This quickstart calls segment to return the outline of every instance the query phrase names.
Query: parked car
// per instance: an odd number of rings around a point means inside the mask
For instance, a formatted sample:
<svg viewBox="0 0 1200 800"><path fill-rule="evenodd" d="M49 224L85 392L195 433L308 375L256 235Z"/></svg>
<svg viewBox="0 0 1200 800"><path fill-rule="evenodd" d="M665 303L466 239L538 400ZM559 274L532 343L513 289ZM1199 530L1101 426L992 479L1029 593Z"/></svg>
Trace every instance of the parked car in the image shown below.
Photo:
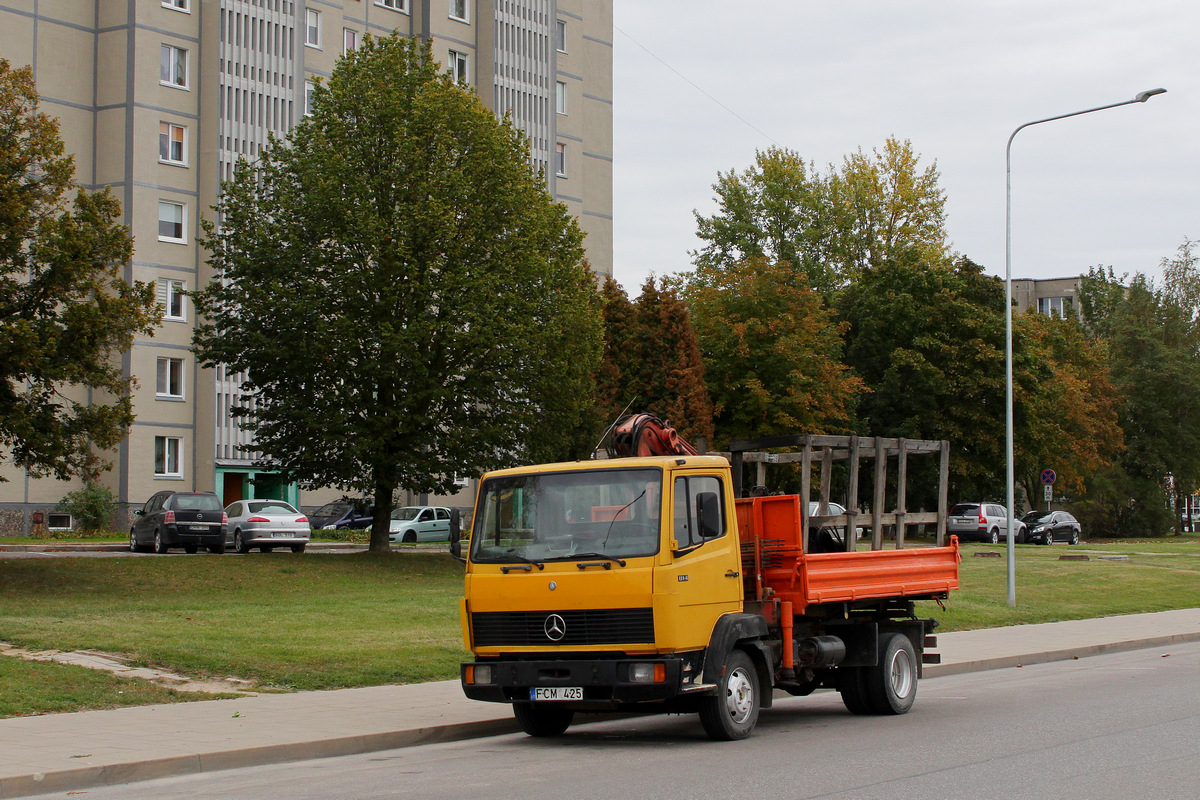
<svg viewBox="0 0 1200 800"><path fill-rule="evenodd" d="M256 547L262 552L269 552L275 547L289 547L295 553L302 553L311 537L311 528L308 518L284 501L267 499L253 499L234 502L226 507L227 529L230 533L226 543L243 555Z"/></svg>
<svg viewBox="0 0 1200 800"><path fill-rule="evenodd" d="M819 552L840 551L845 549L844 528L829 526L823 526L816 531L816 540L809 545L813 552ZM835 502L829 502L827 508L827 515L838 516L844 515L848 512L845 507ZM817 516L819 503L814 501L809 503L809 517ZM864 529L856 525L856 539L860 539L863 535Z"/></svg>
<svg viewBox="0 0 1200 800"><path fill-rule="evenodd" d="M948 517L947 533L958 536L961 542L976 539L986 542L996 543L1007 540L1007 515L1005 507L995 503L981 502L965 502L954 505ZM1014 522L1015 543L1025 542L1025 525L1019 520Z"/></svg>
<svg viewBox="0 0 1200 800"><path fill-rule="evenodd" d="M226 548L227 517L216 494L209 492L193 492L161 491L152 496L142 508L134 511L135 519L130 530L130 550L136 552L151 550L164 555L172 547L181 547L188 553L194 553L203 546L213 553L224 553Z"/></svg>
<svg viewBox="0 0 1200 800"><path fill-rule="evenodd" d="M1067 542L1071 545L1078 545L1081 534L1081 525L1070 513L1063 511L1035 511L1026 514L1022 519L1028 530L1026 541L1035 541L1041 544L1050 545L1057 541Z"/></svg>
<svg viewBox="0 0 1200 800"><path fill-rule="evenodd" d="M409 507L395 508L391 515L389 541L394 542L412 543L419 542L445 542L449 541L450 523L450 509L443 507Z"/></svg>
<svg viewBox="0 0 1200 800"><path fill-rule="evenodd" d="M370 506L368 501L361 499L352 499L344 497L326 504L309 516L310 528L332 530L341 527L369 527L371 519ZM366 524L361 524L365 518Z"/></svg>

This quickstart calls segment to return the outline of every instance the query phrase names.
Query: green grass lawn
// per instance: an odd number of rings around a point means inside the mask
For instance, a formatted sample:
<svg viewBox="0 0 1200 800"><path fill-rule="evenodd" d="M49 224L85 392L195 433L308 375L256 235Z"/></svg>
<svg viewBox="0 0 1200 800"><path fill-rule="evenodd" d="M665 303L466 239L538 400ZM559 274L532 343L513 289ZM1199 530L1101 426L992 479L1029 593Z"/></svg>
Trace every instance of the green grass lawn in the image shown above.
<svg viewBox="0 0 1200 800"><path fill-rule="evenodd" d="M240 677L280 690L322 689L452 679L464 657L457 603L462 591L462 566L444 554L407 552L377 556L363 553L332 556L283 554L215 557L206 555L134 558L17 559L0 561L0 640L28 648L91 649L123 654L139 665L159 667L195 677ZM1200 547L1196 536L1098 545L1017 547L1017 608L1008 608L1004 545L965 545L960 590L951 594L944 610L923 601L919 614L939 619L947 631L1200 606ZM82 686L84 669L0 660L0 715L6 715L179 700L163 690L132 691L125 682L89 674L86 692ZM1129 561L1099 560L1104 553L1129 553ZM1059 561L1066 554L1089 554L1089 561ZM998 552L999 558L975 557L976 552Z"/></svg>

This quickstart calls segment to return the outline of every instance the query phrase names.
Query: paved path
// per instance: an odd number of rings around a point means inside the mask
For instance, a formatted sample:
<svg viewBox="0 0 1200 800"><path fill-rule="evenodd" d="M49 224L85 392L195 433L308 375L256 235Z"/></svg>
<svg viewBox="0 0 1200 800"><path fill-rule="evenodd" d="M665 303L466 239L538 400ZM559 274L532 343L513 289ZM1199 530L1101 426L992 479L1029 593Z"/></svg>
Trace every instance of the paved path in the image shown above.
<svg viewBox="0 0 1200 800"><path fill-rule="evenodd" d="M517 730L508 706L466 701L456 680L437 683L284 694L18 718L0 720L0 798L73 790L190 773L382 750L418 744L490 735ZM943 663L925 668L927 677L1007 667L1200 640L1200 608L1147 614L938 634Z"/></svg>

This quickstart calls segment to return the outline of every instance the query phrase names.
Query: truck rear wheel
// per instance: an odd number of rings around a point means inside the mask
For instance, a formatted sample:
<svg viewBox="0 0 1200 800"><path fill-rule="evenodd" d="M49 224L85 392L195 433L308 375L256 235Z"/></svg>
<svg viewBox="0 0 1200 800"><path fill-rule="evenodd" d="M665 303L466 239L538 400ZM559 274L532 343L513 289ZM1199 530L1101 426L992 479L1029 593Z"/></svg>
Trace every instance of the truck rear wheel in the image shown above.
<svg viewBox="0 0 1200 800"><path fill-rule="evenodd" d="M873 667L864 668L862 675L862 682L871 714L896 715L907 713L913 705L917 689L917 663L914 648L906 636L899 633L884 633L879 638L880 663Z"/></svg>
<svg viewBox="0 0 1200 800"><path fill-rule="evenodd" d="M847 709L853 714L862 715L871 713L869 701L864 682L864 673L866 668L858 667L840 667L838 673L837 688Z"/></svg>
<svg viewBox="0 0 1200 800"><path fill-rule="evenodd" d="M748 737L756 725L759 714L761 701L758 673L751 659L743 650L733 650L730 655L717 694L702 698L700 709L700 718L705 731L711 739L721 741L739 740Z"/></svg>
<svg viewBox="0 0 1200 800"><path fill-rule="evenodd" d="M515 717L523 731L530 736L539 737L551 737L563 734L571 724L574 712L572 710L559 707L528 703L513 703Z"/></svg>

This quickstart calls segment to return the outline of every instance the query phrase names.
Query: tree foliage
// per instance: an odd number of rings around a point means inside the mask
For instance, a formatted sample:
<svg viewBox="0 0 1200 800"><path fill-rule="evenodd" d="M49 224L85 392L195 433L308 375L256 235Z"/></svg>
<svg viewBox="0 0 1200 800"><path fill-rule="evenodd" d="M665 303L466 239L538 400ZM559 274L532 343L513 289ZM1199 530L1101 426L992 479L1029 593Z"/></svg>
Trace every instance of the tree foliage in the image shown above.
<svg viewBox="0 0 1200 800"><path fill-rule="evenodd" d="M817 293L788 264L757 258L720 267L700 266L683 288L700 342L713 401L717 445L724 448L731 439L810 432L841 432L851 428L853 406L863 386L842 362L843 326Z"/></svg>
<svg viewBox="0 0 1200 800"><path fill-rule="evenodd" d="M1126 447L1114 468L1099 476L1096 482L1107 494L1096 498L1096 504L1107 516L1096 514L1093 523L1109 534L1155 535L1177 525L1172 503L1200 487L1200 398L1194 388L1200 384L1200 327L1195 288L1200 282L1190 242L1185 242L1174 259L1163 259L1164 285L1158 288L1142 274L1135 275L1127 287L1122 287L1110 270L1092 269L1081 286L1081 303L1089 328L1109 351L1113 382L1122 396L1118 413Z"/></svg>
<svg viewBox="0 0 1200 800"><path fill-rule="evenodd" d="M983 275L981 266L962 258L951 268L927 263L915 249L878 267L864 271L839 299L839 310L850 325L846 338L846 361L871 389L858 407L867 433L878 436L949 440L954 448L951 463L951 495L959 497L985 498L1003 483L1005 398L1003 287L998 280Z"/></svg>
<svg viewBox="0 0 1200 800"><path fill-rule="evenodd" d="M601 417L609 425L623 413L650 412L670 421L684 438L694 442L700 436L712 438L712 403L708 392L700 349L689 311L679 297L676 289L649 277L636 301L631 301L621 286L609 277L601 287L605 324L605 348L599 383Z"/></svg>
<svg viewBox="0 0 1200 800"><path fill-rule="evenodd" d="M706 244L692 255L696 266L711 269L730 268L737 263L760 258L789 265L827 298L856 277L859 271L914 249L930 264L948 258L944 219L945 194L938 185L939 175L935 164L922 169L910 143L891 138L869 155L859 151L847 157L839 170L831 164L823 173L792 150L774 147L756 153L755 164L743 172L720 173L713 187L719 211L707 217L696 212L697 234Z"/></svg>
<svg viewBox="0 0 1200 800"><path fill-rule="evenodd" d="M38 98L30 68L14 69L0 58L0 447L15 466L63 480L75 475L90 478L109 466L95 451L113 448L126 436L134 417L131 393L135 381L124 373L118 355L129 349L136 334L151 334L160 316L150 284L125 282L120 269L132 257L132 239L120 220L120 205L108 190L91 192L73 186L74 161L64 150L56 121L38 110Z"/></svg>
<svg viewBox="0 0 1200 800"><path fill-rule="evenodd" d="M552 202L540 176L529 168L527 140L506 121L500 121L469 91L438 71L428 44L397 36L367 41L340 61L329 82L316 88L313 112L283 141L273 141L254 166L240 163L217 208L220 227L205 226L217 278L196 299L208 322L197 327L196 347L202 362L244 372L247 407L237 411L269 463L307 485L334 485L373 492L376 508L371 550L387 549L388 514L397 485L421 492L448 491L455 478L523 460L560 458L589 405L601 348L601 323L593 279L582 261L582 233L563 207Z"/></svg>

